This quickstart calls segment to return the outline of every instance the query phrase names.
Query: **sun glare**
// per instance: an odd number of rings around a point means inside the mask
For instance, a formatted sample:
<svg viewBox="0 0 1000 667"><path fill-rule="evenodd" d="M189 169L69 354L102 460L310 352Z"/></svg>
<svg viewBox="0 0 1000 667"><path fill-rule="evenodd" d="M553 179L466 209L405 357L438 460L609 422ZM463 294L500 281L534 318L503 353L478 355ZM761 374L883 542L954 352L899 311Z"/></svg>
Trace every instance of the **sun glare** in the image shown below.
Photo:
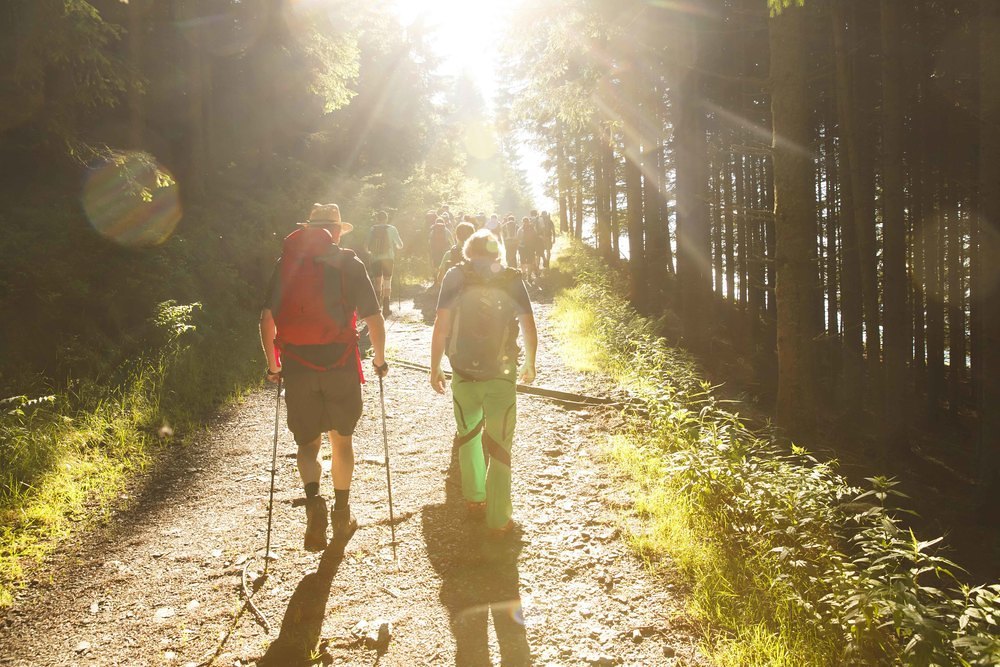
<svg viewBox="0 0 1000 667"><path fill-rule="evenodd" d="M421 26L431 34L430 43L442 61L442 72L451 75L465 75L475 82L487 100L491 102L497 90L498 51L506 34L505 29L508 15L522 0L502 2L470 2L466 0L396 0L393 6L402 23L407 26Z"/></svg>
<svg viewBox="0 0 1000 667"><path fill-rule="evenodd" d="M474 1L466 0L394 0L392 6L403 26L419 28L427 32L430 44L441 61L440 73L450 76L465 76L479 88L488 109L493 109L499 89L498 74L503 41L510 38L508 27L511 17L527 0ZM526 144L517 148L521 166L525 171L539 206L552 208L553 202L544 196L542 184L547 176L542 166L543 156L534 148ZM466 128L464 139L468 152L479 157L485 157L497 149L495 134L482 126Z"/></svg>

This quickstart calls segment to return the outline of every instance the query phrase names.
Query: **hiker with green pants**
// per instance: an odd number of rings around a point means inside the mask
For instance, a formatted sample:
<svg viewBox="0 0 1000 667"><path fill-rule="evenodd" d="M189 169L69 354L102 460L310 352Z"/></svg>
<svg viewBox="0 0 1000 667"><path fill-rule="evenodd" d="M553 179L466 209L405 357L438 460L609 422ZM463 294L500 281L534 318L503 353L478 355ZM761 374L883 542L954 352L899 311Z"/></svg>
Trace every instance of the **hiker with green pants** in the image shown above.
<svg viewBox="0 0 1000 667"><path fill-rule="evenodd" d="M465 261L449 270L443 280L432 337L430 382L436 392L444 394L445 380L441 367L442 356L447 353L453 370L452 393L457 430L454 445L458 450L463 494L471 517L485 516L487 527L499 536L510 532L515 526L512 516L511 485L511 452L516 422L516 379L525 384L534 381L537 334L530 301L519 271L501 266L498 240L488 229L473 234L464 245ZM519 370L517 341L519 325L523 334L524 360Z"/></svg>

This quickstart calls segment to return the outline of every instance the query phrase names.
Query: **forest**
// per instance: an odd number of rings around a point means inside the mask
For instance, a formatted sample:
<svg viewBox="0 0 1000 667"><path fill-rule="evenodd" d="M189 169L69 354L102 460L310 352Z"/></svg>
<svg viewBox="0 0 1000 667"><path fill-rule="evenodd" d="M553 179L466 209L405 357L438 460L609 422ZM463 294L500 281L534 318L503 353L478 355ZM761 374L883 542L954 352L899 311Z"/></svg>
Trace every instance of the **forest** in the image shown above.
<svg viewBox="0 0 1000 667"><path fill-rule="evenodd" d="M1000 509L997 346L998 336L997 210L1000 187L997 170L998 5L990 1L900 2L709 0L690 4L698 11L652 7L646 3L568 2L559 13L540 5L522 19L529 47L513 63L520 116L547 152L564 231L593 237L599 252L613 262L627 256L630 298L645 313L677 312L675 335L688 347L709 355L736 354L744 368L747 385L773 401L776 421L800 437L831 432L866 437L882 464L921 450L961 468L978 496L983 520L995 521Z"/></svg>
<svg viewBox="0 0 1000 667"><path fill-rule="evenodd" d="M426 307L428 210L524 216L551 203L564 254L532 289L567 357L592 355L585 366L640 410L582 419L599 432L600 459L634 491L622 540L645 569L683 588L694 636L671 664L991 664L1000 659L1000 214L1000 2L991 0L543 0L503 3L511 22L481 37L500 65L493 100L469 72L449 70L439 42L455 38L420 20L407 23L391 0L0 0L0 304L9 315L0 336L0 615L27 600L68 541L123 512L135 485L184 451L234 405L254 405L264 383L256 323L281 241L317 202L337 202L354 229L343 244L360 250L377 211L385 211L405 243L398 261L398 318ZM565 655L552 664L619 664ZM623 633L641 651L648 632Z"/></svg>
<svg viewBox="0 0 1000 667"><path fill-rule="evenodd" d="M457 210L526 207L526 184L510 163L510 149L495 135L486 135L487 150L468 153L469 135L486 126L484 99L468 81L438 75L436 59L419 30L404 30L392 13L332 3L131 1L3 2L3 120L0 126L4 242L0 302L17 317L3 327L0 387L12 420L4 424L8 442L23 441L49 421L40 413L92 411L106 402L106 389L151 384L167 399L163 418L170 424L192 420L258 373L248 353L257 345L249 318L258 310L278 241L320 200L336 200L354 216L361 241L376 209L388 210L411 243L423 241L415 225L427 209L448 200ZM11 445L4 456L4 489L16 495L59 456L56 443L41 446ZM37 423L27 424L18 413L27 405L52 408L30 411ZM96 443L118 436L95 434Z"/></svg>

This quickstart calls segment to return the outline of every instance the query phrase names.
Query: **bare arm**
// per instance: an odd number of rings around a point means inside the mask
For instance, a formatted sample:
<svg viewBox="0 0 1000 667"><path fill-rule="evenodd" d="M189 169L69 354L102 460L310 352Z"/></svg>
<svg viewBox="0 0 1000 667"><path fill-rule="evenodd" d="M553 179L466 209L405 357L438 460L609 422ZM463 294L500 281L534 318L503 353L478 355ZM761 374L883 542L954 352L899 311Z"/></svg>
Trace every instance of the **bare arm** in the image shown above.
<svg viewBox="0 0 1000 667"><path fill-rule="evenodd" d="M367 325L372 346L374 352L373 359L373 364L377 367L381 367L385 365L385 342L386 338L384 318L381 313L377 313L364 319L365 324Z"/></svg>
<svg viewBox="0 0 1000 667"><path fill-rule="evenodd" d="M431 363L430 380L432 388L437 392L443 394L445 389L445 378L441 368L441 364L445 349L447 339L450 334L452 325L452 311L448 309L439 309L437 312L432 335L431 352Z"/></svg>
<svg viewBox="0 0 1000 667"><path fill-rule="evenodd" d="M277 376L280 372L281 368L277 360L274 345L274 341L276 337L276 327L274 322L273 315L270 309L263 309L260 316L259 327L261 344L265 355L269 374L268 378L273 382L277 381ZM274 380L270 377L275 375Z"/></svg>
<svg viewBox="0 0 1000 667"><path fill-rule="evenodd" d="M526 384L530 384L534 381L536 373L535 366L536 362L537 342L537 330L535 320L531 311L518 316L519 323L524 337L525 355L525 359L520 371L519 382Z"/></svg>

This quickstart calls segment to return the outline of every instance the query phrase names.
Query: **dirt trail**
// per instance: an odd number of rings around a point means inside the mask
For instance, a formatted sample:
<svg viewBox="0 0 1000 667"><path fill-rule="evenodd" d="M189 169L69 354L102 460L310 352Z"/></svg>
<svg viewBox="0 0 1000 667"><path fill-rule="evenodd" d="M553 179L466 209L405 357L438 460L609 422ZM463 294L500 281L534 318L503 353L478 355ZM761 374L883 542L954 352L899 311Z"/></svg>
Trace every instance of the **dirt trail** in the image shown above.
<svg viewBox="0 0 1000 667"><path fill-rule="evenodd" d="M281 426L272 543L278 557L256 602L274 627L269 637L242 607L238 576L248 556L258 571L264 546L275 395L272 388L256 392L175 451L109 523L66 546L12 608L0 614L0 665L301 665L318 638L326 665L500 665L501 647L509 664L523 664L558 665L640 665L705 664L672 584L648 573L623 544L619 528L627 498L598 455L606 431L620 419L614 411L598 408L571 411L537 397L519 396L517 433L513 453L515 518L523 530L500 544L486 538L482 525L468 522L451 463L452 401L431 392L425 373L396 367L385 382L399 566L392 563L377 381L365 385L365 412L356 435L357 465L351 503L361 525L342 558L334 547L321 555L301 550L304 510L291 504L301 493L291 435ZM408 300L390 321L389 354L427 364L432 304L418 298L420 309ZM597 381L565 369L548 332L546 294L534 294L541 339L537 385L601 394ZM390 620L394 631L387 646L368 647L351 633L359 621Z"/></svg>

